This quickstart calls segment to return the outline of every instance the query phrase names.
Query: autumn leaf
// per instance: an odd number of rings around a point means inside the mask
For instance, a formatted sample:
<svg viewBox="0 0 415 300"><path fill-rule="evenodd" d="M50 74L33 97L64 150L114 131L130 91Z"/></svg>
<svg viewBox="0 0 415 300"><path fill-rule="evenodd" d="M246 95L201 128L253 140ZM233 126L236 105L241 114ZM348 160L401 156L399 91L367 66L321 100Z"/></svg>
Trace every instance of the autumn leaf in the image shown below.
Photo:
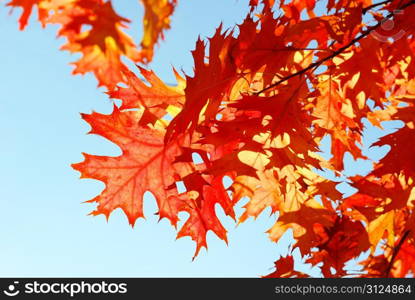
<svg viewBox="0 0 415 300"><path fill-rule="evenodd" d="M134 225L137 218L144 217L143 210L143 198L146 191L152 192L158 203L160 218L168 218L174 226L178 220L178 213L182 204L172 197L178 193L173 186L176 173L174 165L175 156L180 155L179 140L166 147L163 142L163 130L141 126L137 126L140 116L139 112L121 111L115 106L113 112L109 115L94 113L82 116L91 126L91 133L103 136L120 147L123 155L116 157L99 156L84 154L85 160L72 166L81 173L81 177L96 179L104 182L106 186L105 190L100 195L89 201L98 203L98 208L91 214L95 215L103 214L108 218L111 212L120 207L127 215L130 224Z"/></svg>
<svg viewBox="0 0 415 300"><path fill-rule="evenodd" d="M23 10L21 15L19 19L19 29L22 30L27 26L28 22L29 19L35 6L39 7L38 8L38 15L39 21L43 23L44 21L45 16L46 12L40 7L41 2L42 3L46 1L42 0L11 0L7 5L7 6L14 7L19 7Z"/></svg>
<svg viewBox="0 0 415 300"><path fill-rule="evenodd" d="M145 125L160 122L167 128L168 120L160 120L168 114L173 117L179 112L184 102L184 92L185 82L183 78L174 70L177 79L178 85L174 87L166 84L152 72L139 67L140 72L148 84L144 83L135 73L127 69L122 71L126 81L127 87L117 86L107 93L111 98L122 100L120 110L135 109L144 109L143 115L140 119L140 124Z"/></svg>
<svg viewBox="0 0 415 300"><path fill-rule="evenodd" d="M67 42L61 49L74 53L81 53L82 57L77 61L73 63L75 67L73 74L85 74L91 72L95 75L100 86L105 86L110 89L114 88L116 84L125 81L122 73L125 68L122 58L125 57L134 62L149 63L153 57L153 49L156 43L164 37L163 32L170 27L170 18L176 4L176 0L169 1L165 0L143 0L145 12L144 21L144 34L140 50L136 45L131 37L127 35L124 31L130 21L116 13L110 0L11 0L7 5L11 7L21 7L23 11L19 19L20 29L25 29L34 8L38 8L38 18L42 25L55 24L60 26L57 36L66 38Z"/></svg>
<svg viewBox="0 0 415 300"><path fill-rule="evenodd" d="M292 229L294 238L296 241L295 246L298 246L302 254L306 254L310 248L317 245L319 240L319 232L314 230L315 226L331 227L334 223L334 217L333 212L325 208L314 200L309 200L302 205L299 209L284 213L280 216L275 224L269 231L270 238L275 241L278 241L286 231L288 229Z"/></svg>
<svg viewBox="0 0 415 300"><path fill-rule="evenodd" d="M413 151L411 151L413 145L413 141L415 137L415 129L406 126L400 129L395 133L393 133L382 138L373 145L378 146L389 145L393 148L391 150L379 163L379 165L373 173L376 174L392 173L396 170L401 170L407 175L414 178L415 172L415 161L413 155Z"/></svg>
<svg viewBox="0 0 415 300"><path fill-rule="evenodd" d="M271 273L266 276L263 277L265 278L301 278L308 277L307 274L301 273L303 272L294 271L294 258L290 255L285 256L287 257L282 257L278 260L275 262L275 266L276 270L272 273Z"/></svg>
<svg viewBox="0 0 415 300"><path fill-rule="evenodd" d="M74 63L75 67L73 74L84 74L89 72L93 72L97 78L100 85L105 85L111 89L118 83L123 81L122 71L125 67L121 60L121 56L125 56L134 61L138 59L138 50L132 39L121 30L126 27L129 20L119 16L113 8L111 2L100 0L85 0L81 1L70 2L63 10L56 8L56 13L50 18L49 22L53 24L57 24L61 25L58 35L67 39L67 43L61 48L72 53L82 52L82 57ZM91 29L82 30L88 25Z"/></svg>
<svg viewBox="0 0 415 300"><path fill-rule="evenodd" d="M206 236L209 230L213 231L218 237L227 243L227 232L216 215L215 208L215 204L221 202L216 198L217 194L214 188L202 183L203 189L200 193L204 194L200 196L198 192L193 190L182 195L184 203L183 210L190 215L178 233L177 238L189 236L196 242L196 250L193 259L195 258L203 247L207 249ZM227 195L222 194L221 197L227 197Z"/></svg>
<svg viewBox="0 0 415 300"><path fill-rule="evenodd" d="M333 226L328 228L320 228L320 240L317 249L307 261L308 263L317 264L323 262L324 263L321 269L324 276L327 277L341 277L347 275L347 273L344 268L346 263L368 249L370 245L369 240L369 236L361 222L355 221L347 217L337 218ZM333 268L335 271L334 275L332 272Z"/></svg>
<svg viewBox="0 0 415 300"><path fill-rule="evenodd" d="M412 243L407 242L409 241L405 241L400 248L398 253L397 254L396 258L396 262L393 267L392 271L397 278L402 278L406 276L407 274L415 272L415 245Z"/></svg>
<svg viewBox="0 0 415 300"><path fill-rule="evenodd" d="M145 12L143 21L144 29L144 34L141 43L141 47L140 56L139 60L145 62L150 62L153 57L154 48L157 43L160 39L164 39L164 31L170 28L170 18L174 11L175 7L177 3L177 0L141 0L145 8Z"/></svg>
<svg viewBox="0 0 415 300"><path fill-rule="evenodd" d="M394 242L394 211L391 211L381 215L371 222L369 223L368 230L370 241L372 247L372 251L375 251L378 244L381 239L385 237L388 245L392 246Z"/></svg>

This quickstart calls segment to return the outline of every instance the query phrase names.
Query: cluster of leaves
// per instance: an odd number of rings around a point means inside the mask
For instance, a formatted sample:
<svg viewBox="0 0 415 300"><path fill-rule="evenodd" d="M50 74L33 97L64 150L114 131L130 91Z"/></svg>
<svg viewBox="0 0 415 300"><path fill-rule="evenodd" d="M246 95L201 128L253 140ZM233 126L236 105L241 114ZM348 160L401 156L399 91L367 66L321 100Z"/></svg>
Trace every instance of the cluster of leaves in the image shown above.
<svg viewBox="0 0 415 300"><path fill-rule="evenodd" d="M345 269L345 264L365 252L370 254L361 264L363 271L353 276L376 277L401 277L415 275L415 166L412 147L415 139L415 27L412 20L415 13L415 0L393 0L374 3L370 0L289 1L250 0L251 11L241 24L232 29L224 30L221 25L207 42L198 39L193 55L195 74L182 76L176 72L177 86L168 86L151 71L139 68L144 81L120 62L119 57L124 55L136 61L152 58L136 51L131 41L119 28L126 20L116 15L109 2L98 0L41 0L31 0L39 7L39 20L63 24L59 34L67 38L66 50L83 52L84 56L77 64L77 72L93 71L106 87L111 98L122 100L109 115L95 113L81 115L92 128L90 133L102 136L120 147L123 152L118 158L85 154L85 161L72 165L85 178L98 179L106 184L102 193L90 201L98 204L92 215L103 214L108 217L115 209L122 208L132 226L143 214L143 195L148 190L157 200L159 218L166 218L176 227L180 211L190 215L178 232L178 237L190 236L196 243L196 256L206 244L206 234L211 229L220 239L227 240L226 230L214 212L218 204L226 214L240 223L269 209L279 217L268 233L271 241L277 241L289 230L293 232L294 246L299 249L306 262L319 267L325 277L352 276ZM366 159L362 152L364 120L381 129L384 121L399 120L404 124L401 129L380 139L373 146L389 145L392 149L381 160L373 162L373 170L367 176L355 176L347 179L358 192L346 199L336 188L337 182L323 177L320 171L329 170L341 176L344 169L344 156L347 151L356 159ZM157 20L156 25L148 25L142 46L144 50L151 48L163 28L169 27L167 19L176 3L172 1L168 10L159 10L154 3L168 3L164 1L143 1L146 5L146 18ZM294 270L294 259L290 255L275 262L276 270L269 277L304 277L309 275ZM331 137L331 158L326 160L318 152L324 137ZM234 210L235 204L249 197L243 214L237 218ZM395 35L383 25L386 20L393 20ZM30 7L26 9L19 24L24 27ZM114 56L118 66L109 73L106 68L113 63ZM226 176L233 180L228 188L223 182ZM52 15L47 5L59 5ZM86 24L93 28L82 32L81 26ZM9 5L29 2L14 0ZM185 186L185 191L179 191L178 184ZM193 161L196 153L201 161Z"/></svg>
<svg viewBox="0 0 415 300"><path fill-rule="evenodd" d="M122 60L123 56L135 62L142 62L146 63L152 60L154 48L159 39L164 37L162 32L170 27L170 17L173 13L176 5L176 0L141 0L145 9L145 14L143 19L144 31L140 49L138 49L133 40L123 30L130 21L118 15L114 10L111 1L99 0L11 0L7 5L13 8L20 7L23 11L19 19L19 24L21 31L25 28L34 8L37 8L38 19L42 26L49 24L59 25L58 37L66 38L67 43L61 48L72 53L81 53L81 58L75 62L74 74L84 74L90 72L94 73L100 85L112 89L118 83L124 81L122 70L125 66Z"/></svg>

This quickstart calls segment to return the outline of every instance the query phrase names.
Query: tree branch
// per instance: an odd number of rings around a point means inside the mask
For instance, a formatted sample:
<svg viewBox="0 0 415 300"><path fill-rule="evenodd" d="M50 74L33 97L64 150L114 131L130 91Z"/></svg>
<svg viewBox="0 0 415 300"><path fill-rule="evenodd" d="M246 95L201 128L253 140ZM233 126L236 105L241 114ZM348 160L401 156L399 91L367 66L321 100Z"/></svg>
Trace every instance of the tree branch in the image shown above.
<svg viewBox="0 0 415 300"><path fill-rule="evenodd" d="M383 24L385 20L392 18L395 14L395 12L391 12L381 21L377 23L377 24L362 32L361 35L355 38L344 46L335 51L330 55L318 61L311 64L305 68L290 75L285 77L263 89L259 91L254 93L254 95L258 95L273 88L290 79L297 76L301 75L314 68L318 67L328 60L332 59L342 53L347 49L367 36L372 32L377 29ZM415 4L415 0L413 0L400 7L398 10L402 10L414 4Z"/></svg>
<svg viewBox="0 0 415 300"><path fill-rule="evenodd" d="M363 8L362 13L365 14L370 10L377 7L378 6L384 5L389 3L393 1L394 0L388 0L378 3L373 4L367 7Z"/></svg>
<svg viewBox="0 0 415 300"><path fill-rule="evenodd" d="M410 232L410 230L407 230L403 235L400 240L397 246L394 248L390 263L389 263L387 268L385 272L387 278L388 277L390 276L390 272L393 266L394 262L394 261L402 246L404 242L408 236Z"/></svg>

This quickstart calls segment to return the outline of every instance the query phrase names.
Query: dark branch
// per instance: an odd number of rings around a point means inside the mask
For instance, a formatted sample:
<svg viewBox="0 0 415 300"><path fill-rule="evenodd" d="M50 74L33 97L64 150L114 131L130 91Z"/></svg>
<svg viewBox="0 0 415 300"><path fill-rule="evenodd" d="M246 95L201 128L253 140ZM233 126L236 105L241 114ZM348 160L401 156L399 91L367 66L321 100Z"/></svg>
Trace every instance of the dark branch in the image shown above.
<svg viewBox="0 0 415 300"><path fill-rule="evenodd" d="M384 5L389 3L393 1L391 0L387 0L382 2L374 4L373 4L367 7L366 7L362 10L363 14L366 14L369 10L373 10L372 9L377 7L378 6Z"/></svg>
<svg viewBox="0 0 415 300"><path fill-rule="evenodd" d="M360 36L357 37L344 46L335 51L330 55L318 61L311 64L305 68L301 70L283 78L278 81L259 91L254 93L254 95L258 95L273 88L290 79L294 77L299 76L314 68L318 67L328 60L332 59L342 53L349 48L367 36L372 32L378 28L383 24L385 20L392 18L395 14L395 12L391 12L381 21L377 23L377 24L362 32ZM415 4L415 0L412 0L398 9L402 10L414 4Z"/></svg>
<svg viewBox="0 0 415 300"><path fill-rule="evenodd" d="M388 277L389 277L391 269L392 269L395 259L399 252L403 244L408 236L410 232L410 230L407 230L403 235L400 240L397 246L394 248L392 256L387 268L385 272L387 278Z"/></svg>

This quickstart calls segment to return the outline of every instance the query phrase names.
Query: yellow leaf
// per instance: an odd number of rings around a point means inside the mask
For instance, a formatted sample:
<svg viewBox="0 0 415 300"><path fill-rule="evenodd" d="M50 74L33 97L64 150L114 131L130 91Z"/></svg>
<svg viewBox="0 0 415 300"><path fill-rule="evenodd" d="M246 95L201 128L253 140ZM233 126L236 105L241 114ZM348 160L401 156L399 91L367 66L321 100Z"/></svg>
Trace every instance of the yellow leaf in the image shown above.
<svg viewBox="0 0 415 300"><path fill-rule="evenodd" d="M394 220L395 214L394 210L393 210L381 215L374 220L370 222L368 230L369 236L369 240L371 244L372 251L376 251L375 250L380 240L384 237L385 231L387 231L387 243L390 247L394 245Z"/></svg>

